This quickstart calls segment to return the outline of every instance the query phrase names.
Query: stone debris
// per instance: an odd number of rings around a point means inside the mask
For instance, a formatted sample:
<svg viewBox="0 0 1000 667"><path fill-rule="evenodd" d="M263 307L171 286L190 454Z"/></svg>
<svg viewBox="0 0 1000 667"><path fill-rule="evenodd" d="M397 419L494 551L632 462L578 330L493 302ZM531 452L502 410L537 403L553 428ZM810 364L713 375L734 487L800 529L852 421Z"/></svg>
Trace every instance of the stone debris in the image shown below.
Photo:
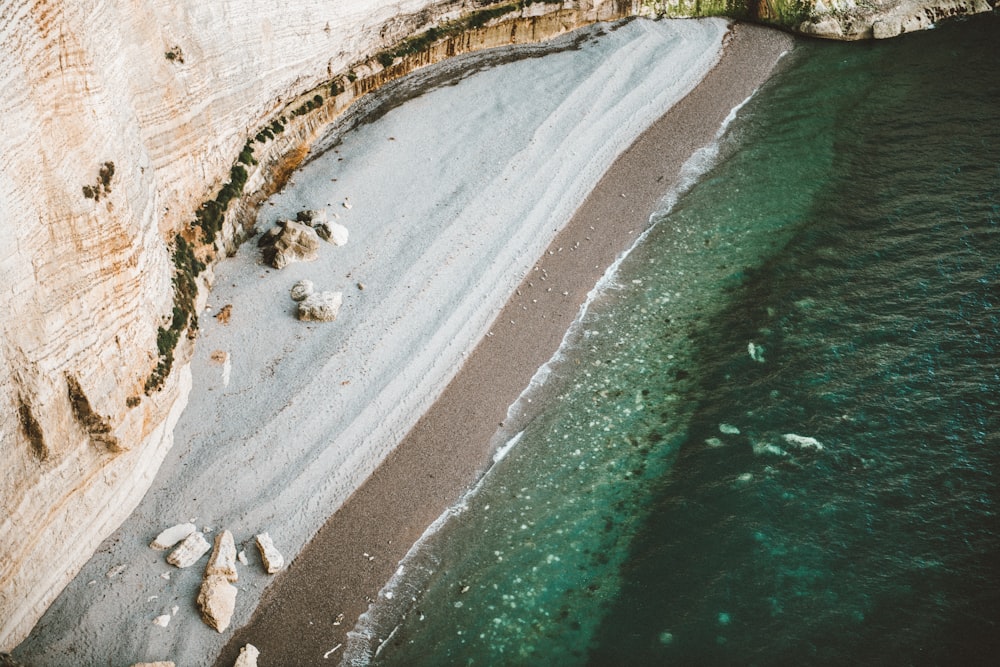
<svg viewBox="0 0 1000 667"><path fill-rule="evenodd" d="M238 579L238 574L236 568L237 553L233 536L229 530L223 530L216 536L214 548L205 571L206 576L224 576L230 583L235 583Z"/></svg>
<svg viewBox="0 0 1000 667"><path fill-rule="evenodd" d="M197 598L197 602L202 618L206 624L221 633L229 627L235 608L237 589L224 575L207 575L203 581Z"/></svg>
<svg viewBox="0 0 1000 667"><path fill-rule="evenodd" d="M291 289L290 294L292 299L297 302L300 302L304 300L315 292L313 281L306 279L304 279L297 282Z"/></svg>
<svg viewBox="0 0 1000 667"><path fill-rule="evenodd" d="M153 624L161 627L166 628L172 618L170 614L165 614L158 616L153 620Z"/></svg>
<svg viewBox="0 0 1000 667"><path fill-rule="evenodd" d="M257 667L257 659L260 654L259 650L251 644L247 644L240 649L240 654L234 664L234 667Z"/></svg>
<svg viewBox="0 0 1000 667"><path fill-rule="evenodd" d="M721 433L729 435L740 435L740 429L733 425L723 423L719 425L719 429Z"/></svg>
<svg viewBox="0 0 1000 667"><path fill-rule="evenodd" d="M270 574L274 574L280 571L284 566L284 561L283 557L274 546L273 542L267 532L256 535L256 540L266 571Z"/></svg>
<svg viewBox="0 0 1000 667"><path fill-rule="evenodd" d="M352 205L346 197L342 204L343 208L344 208L348 210L352 209Z"/></svg>
<svg viewBox="0 0 1000 667"><path fill-rule="evenodd" d="M786 434L782 437L788 444L795 445L802 449L812 449L818 451L825 449L819 441L812 437L805 436L801 436L794 434Z"/></svg>
<svg viewBox="0 0 1000 667"><path fill-rule="evenodd" d="M248 559L245 550L240 550L237 556L238 561L245 566L248 565Z"/></svg>
<svg viewBox="0 0 1000 667"><path fill-rule="evenodd" d="M167 562L179 568L185 568L191 566L196 562L207 552L211 549L211 545L206 541L204 535L200 532L193 532L167 557Z"/></svg>
<svg viewBox="0 0 1000 667"><path fill-rule="evenodd" d="M126 570L126 564L120 564L107 571L105 575L107 579L111 579L117 576Z"/></svg>
<svg viewBox="0 0 1000 667"><path fill-rule="evenodd" d="M221 308L219 312L214 316L220 323L224 325L228 325L230 321L231 317L232 309L232 304L227 304Z"/></svg>
<svg viewBox="0 0 1000 667"><path fill-rule="evenodd" d="M764 346L758 345L751 341L748 344L747 348L749 356L755 361L759 363L765 363L764 354Z"/></svg>
<svg viewBox="0 0 1000 667"><path fill-rule="evenodd" d="M342 303L342 293L326 291L312 294L298 304L298 319L306 321L313 321L330 322L335 321Z"/></svg>
<svg viewBox="0 0 1000 667"><path fill-rule="evenodd" d="M196 531L196 525L189 523L184 523L173 526L162 531L153 541L150 545L152 549L163 551L171 548L179 542L183 540Z"/></svg>
<svg viewBox="0 0 1000 667"><path fill-rule="evenodd" d="M269 230L258 242L258 246L262 248L262 255L265 262L277 269L283 268L290 263L317 260L320 240L315 230L304 223L284 220L279 220L276 227L277 231Z"/></svg>
<svg viewBox="0 0 1000 667"><path fill-rule="evenodd" d="M176 667L175 663L171 661L159 661L155 662L149 662L135 663L129 667Z"/></svg>

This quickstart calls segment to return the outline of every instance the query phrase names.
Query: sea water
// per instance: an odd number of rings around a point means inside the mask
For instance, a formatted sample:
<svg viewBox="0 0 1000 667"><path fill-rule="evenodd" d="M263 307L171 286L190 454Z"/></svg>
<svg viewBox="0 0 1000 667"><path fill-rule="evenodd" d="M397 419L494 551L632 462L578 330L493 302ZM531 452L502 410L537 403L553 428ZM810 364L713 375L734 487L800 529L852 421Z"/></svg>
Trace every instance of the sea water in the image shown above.
<svg viewBox="0 0 1000 667"><path fill-rule="evenodd" d="M785 58L779 73L747 103L713 149L688 167L702 178L662 213L589 306L523 411L529 423L477 487L427 535L355 630L344 661L392 665L837 664L988 664L997 660L1000 638L1000 173L1000 16L993 14L885 42L854 44L803 41Z"/></svg>

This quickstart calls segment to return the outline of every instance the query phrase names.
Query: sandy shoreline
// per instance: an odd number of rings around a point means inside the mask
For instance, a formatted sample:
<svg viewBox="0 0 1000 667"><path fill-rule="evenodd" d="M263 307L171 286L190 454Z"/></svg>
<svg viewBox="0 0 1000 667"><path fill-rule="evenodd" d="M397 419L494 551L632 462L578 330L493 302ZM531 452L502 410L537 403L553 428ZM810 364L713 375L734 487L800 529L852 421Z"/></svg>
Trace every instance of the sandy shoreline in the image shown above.
<svg viewBox="0 0 1000 667"><path fill-rule="evenodd" d="M397 564L430 523L452 504L487 465L492 446L510 435L510 424L503 428L509 406L517 399L537 369L553 355L595 281L644 228L660 200L676 180L681 166L698 148L710 142L727 114L765 80L782 52L791 47L792 39L780 32L738 24L725 48L722 60L692 92L653 125L617 159L549 247L496 318L487 337L483 338L443 393L371 477L333 515L285 573L265 593L250 622L234 634L215 664L231 665L243 643L252 643L262 650L261 664L314 664L325 655L337 660L333 647L346 644L346 634L395 570Z"/></svg>

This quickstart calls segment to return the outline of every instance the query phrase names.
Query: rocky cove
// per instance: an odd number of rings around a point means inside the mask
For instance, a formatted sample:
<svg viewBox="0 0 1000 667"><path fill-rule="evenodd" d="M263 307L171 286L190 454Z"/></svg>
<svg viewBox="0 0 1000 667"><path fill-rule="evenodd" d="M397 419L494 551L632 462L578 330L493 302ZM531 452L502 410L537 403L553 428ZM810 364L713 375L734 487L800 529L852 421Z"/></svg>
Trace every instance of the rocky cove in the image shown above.
<svg viewBox="0 0 1000 667"><path fill-rule="evenodd" d="M203 311L216 260L235 251L254 224L259 203L283 186L325 128L361 96L416 68L466 51L552 37L589 23L644 13L689 15L684 5L649 7L641 3L366 3L362 5L290 2L243 8L152 3L145 12L102 4L67 7L27 2L8 7L2 24L5 134L0 189L5 218L2 269L8 291L3 342L3 520L0 537L4 550L0 575L0 648L16 646L70 578L141 499L172 443L173 427L187 400L197 312ZM803 31L838 37L883 36L925 26L941 15L990 9L986 3L839 9L817 4L807 21L771 5L727 12L736 16L769 19Z"/></svg>

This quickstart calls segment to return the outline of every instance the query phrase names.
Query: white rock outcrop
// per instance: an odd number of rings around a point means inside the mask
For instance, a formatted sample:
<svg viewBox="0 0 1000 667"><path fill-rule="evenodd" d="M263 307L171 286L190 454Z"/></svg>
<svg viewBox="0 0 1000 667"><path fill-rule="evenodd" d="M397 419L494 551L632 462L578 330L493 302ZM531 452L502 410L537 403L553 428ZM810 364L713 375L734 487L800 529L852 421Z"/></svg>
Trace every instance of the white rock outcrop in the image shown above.
<svg viewBox="0 0 1000 667"><path fill-rule="evenodd" d="M196 531L196 526L191 523L185 523L176 525L166 529L159 534L150 545L152 549L163 551L171 548L179 542L183 540Z"/></svg>
<svg viewBox="0 0 1000 667"><path fill-rule="evenodd" d="M260 654L259 650L253 644L247 644L241 648L240 653L234 664L234 667L257 667L257 660Z"/></svg>
<svg viewBox="0 0 1000 667"><path fill-rule="evenodd" d="M184 539L181 543L167 558L167 562L179 568L184 568L189 567L194 564L206 553L211 549L211 545L207 541L201 532L194 532Z"/></svg>
<svg viewBox="0 0 1000 667"><path fill-rule="evenodd" d="M274 574L280 571L284 566L284 559L281 553L277 549L268 533L264 533L256 535L256 540L261 557L266 570L270 574Z"/></svg>
<svg viewBox="0 0 1000 667"><path fill-rule="evenodd" d="M311 294L298 304L298 319L306 321L313 321L328 322L335 321L342 305L343 296L341 292L324 291Z"/></svg>

